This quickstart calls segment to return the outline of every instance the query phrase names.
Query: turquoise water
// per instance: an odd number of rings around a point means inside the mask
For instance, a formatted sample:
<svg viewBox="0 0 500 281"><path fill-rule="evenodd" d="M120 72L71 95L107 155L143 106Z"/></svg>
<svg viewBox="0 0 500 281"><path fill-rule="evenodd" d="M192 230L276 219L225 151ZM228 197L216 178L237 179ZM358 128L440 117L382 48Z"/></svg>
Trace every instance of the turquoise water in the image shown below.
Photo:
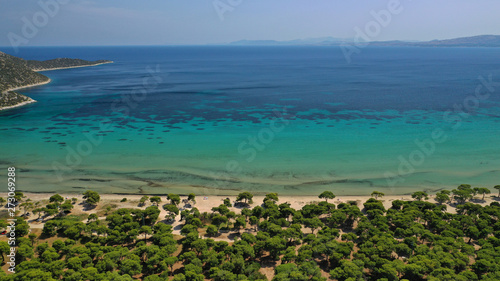
<svg viewBox="0 0 500 281"><path fill-rule="evenodd" d="M500 183L499 84L486 84L475 94L476 88L484 83L478 77L500 81L500 49L366 48L348 65L339 49L330 47L96 47L92 48L24 48L20 55L28 59L47 59L55 57L77 57L85 59L111 59L115 64L44 72L53 80L50 84L21 91L39 102L21 108L0 112L0 169L14 165L18 170L18 185L21 190L41 192L81 192L86 189L120 193L162 193L233 194L245 189L256 193L275 192L282 194L317 194L324 190L331 190L337 194L366 194L376 189L389 194L402 194L421 189L433 191L466 183L490 188Z"/></svg>

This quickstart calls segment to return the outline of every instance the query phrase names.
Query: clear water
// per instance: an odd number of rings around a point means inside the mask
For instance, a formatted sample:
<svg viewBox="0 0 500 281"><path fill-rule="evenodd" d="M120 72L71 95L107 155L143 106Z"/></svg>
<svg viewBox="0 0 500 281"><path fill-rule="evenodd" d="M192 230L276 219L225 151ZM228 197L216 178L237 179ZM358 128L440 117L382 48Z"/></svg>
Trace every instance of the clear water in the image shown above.
<svg viewBox="0 0 500 281"><path fill-rule="evenodd" d="M21 190L39 192L80 192L86 189L119 193L166 193L231 194L246 189L256 193L275 192L282 194L317 194L326 189L338 194L365 194L377 189L388 194L402 194L417 190L437 190L465 183L489 188L500 183L500 83L481 88L477 99L472 98L481 82L478 76L500 82L500 48L364 48L349 65L337 47L225 47L217 46L195 47L160 47L24 48L18 55L27 59L48 59L58 57L114 60L114 64L44 72L53 80L50 84L21 91L39 102L20 108L0 112L0 169L0 180L5 181L7 165L18 168L18 186ZM461 112L453 112L464 104L468 106ZM423 149L415 142L426 142Z"/></svg>

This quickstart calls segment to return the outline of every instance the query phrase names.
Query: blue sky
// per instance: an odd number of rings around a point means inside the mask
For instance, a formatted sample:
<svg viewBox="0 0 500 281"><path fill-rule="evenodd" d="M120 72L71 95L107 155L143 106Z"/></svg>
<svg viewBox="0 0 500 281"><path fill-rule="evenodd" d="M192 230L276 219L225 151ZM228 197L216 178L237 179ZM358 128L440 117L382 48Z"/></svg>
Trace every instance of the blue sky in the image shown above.
<svg viewBox="0 0 500 281"><path fill-rule="evenodd" d="M222 43L246 39L254 40L261 39L287 40L305 38L330 36L344 38L354 38L356 26L362 29L373 19L372 11L387 10L387 4L394 0L260 0L119 0L97 1L73 0L0 0L0 45L8 46L13 37L25 39L21 44L26 46L47 45L158 45L181 44L207 44ZM371 38L375 41L384 40L423 40L442 39L484 34L499 34L500 20L500 1L492 0L400 0L401 12L397 14L392 14L390 22ZM43 13L48 14L37 2L57 3L58 11L44 18ZM38 28L27 36L23 35L23 28L27 22L35 23L34 15L38 15ZM218 3L218 8L230 7L225 13L215 11L214 3Z"/></svg>

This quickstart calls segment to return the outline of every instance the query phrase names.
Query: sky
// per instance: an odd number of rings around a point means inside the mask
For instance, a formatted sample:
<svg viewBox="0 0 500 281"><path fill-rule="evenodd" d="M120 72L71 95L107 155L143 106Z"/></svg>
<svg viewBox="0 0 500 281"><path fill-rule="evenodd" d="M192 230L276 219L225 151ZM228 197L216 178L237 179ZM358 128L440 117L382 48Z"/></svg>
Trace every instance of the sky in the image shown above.
<svg viewBox="0 0 500 281"><path fill-rule="evenodd" d="M18 45L23 46L118 45L162 45L226 43L239 40L288 40L321 37L354 38L360 30L371 41L400 40L417 40L422 41L488 34L499 34L500 20L500 1L494 0L311 0L150 0L144 1L128 0L89 1L85 0L0 0L0 46Z"/></svg>

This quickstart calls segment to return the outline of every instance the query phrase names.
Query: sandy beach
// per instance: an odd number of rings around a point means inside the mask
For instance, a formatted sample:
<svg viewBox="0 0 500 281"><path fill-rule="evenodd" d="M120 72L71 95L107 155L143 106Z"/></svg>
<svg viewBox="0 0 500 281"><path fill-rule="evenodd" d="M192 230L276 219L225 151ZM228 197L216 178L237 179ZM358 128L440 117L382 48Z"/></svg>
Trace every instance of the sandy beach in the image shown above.
<svg viewBox="0 0 500 281"><path fill-rule="evenodd" d="M37 101L30 98L29 99L29 100L12 106L2 107L1 106L0 111L5 110L6 110L19 107L29 104L37 102Z"/></svg>
<svg viewBox="0 0 500 281"><path fill-rule="evenodd" d="M69 69L74 68L89 67L96 66L106 64L113 63L115 62L111 61L109 62L105 62L96 64L88 65L77 66L63 67L54 68L38 69L33 69L33 71L38 72L52 71L54 70Z"/></svg>
<svg viewBox="0 0 500 281"><path fill-rule="evenodd" d="M119 208L133 208L144 209L153 204L147 200L146 205L138 207L142 195L104 194L100 194L101 200L95 209L83 211L83 194L59 194L64 198L69 199L74 198L78 199L77 203L71 213L74 215L88 215L92 213L96 213L100 219L105 219L106 213L110 213ZM195 206L201 213L206 212L212 213L212 208L223 204L224 198L229 198L233 205L237 196L197 196ZM314 196L279 196L279 200L278 204L285 203L289 203L293 209L300 210L304 205L325 200ZM363 210L363 203L367 201L372 196L339 196L328 201L335 204L344 203L351 201L356 201L359 208ZM34 202L41 201L41 206L48 204L48 200L55 193L24 193L26 199L30 199ZM392 195L379 198L386 209L391 209L393 200L403 200L407 201L412 200L411 196ZM28 218L31 228L41 230L43 227L43 222L37 222L38 215L31 214ZM174 222L170 223L173 227L173 234L180 235L181 227L183 223L178 215ZM167 212L161 208L162 205L168 203L167 194L160 196L162 200L160 204L160 212L159 221L164 221ZM263 203L264 196L254 196L250 209ZM484 201L476 203L484 206L496 201L494 195L489 195ZM232 241L228 233L215 238L215 240ZM457 213L454 205L446 204L448 213ZM231 207L230 210L240 214L241 208ZM434 195L429 195L428 202L437 203L434 199ZM250 232L254 232L254 229L249 226L243 231ZM7 194L3 193L0 196L6 198ZM125 202L119 202L124 198L128 200ZM181 199L186 199L188 196L181 196ZM179 206L181 211L183 206L182 202ZM24 212L21 207L19 215ZM476 199L481 198L478 195Z"/></svg>
<svg viewBox="0 0 500 281"><path fill-rule="evenodd" d="M102 206L111 203L117 204L117 208L137 208L138 201L146 194L138 195L110 194L100 194L101 200L98 205ZM236 196L211 196L196 196L196 203L194 207L198 208L200 212L211 212L211 209L222 204L224 199L229 198L232 204L236 201ZM305 205L316 202L325 201L325 199L320 199L316 196L309 195L307 196L284 196L278 194L279 200L278 204L285 203L289 203L293 209L300 209ZM354 201L358 202L358 207L363 208L362 204L372 197L368 195L364 196L338 196L333 199L329 199L328 202L336 204ZM412 201L416 200L407 195L390 195L377 199L382 202L386 209L393 207L391 202L397 200ZM47 200L56 193L24 193L25 196L33 201L42 201ZM83 199L83 194L67 193L69 194L59 193L63 198L77 198L80 203ZM250 204L250 208L261 205L265 196L253 196L253 204ZM494 195L490 195L485 198L484 202L480 202L476 204L484 206L496 201ZM446 204L448 212L455 213L455 206ZM432 193L426 201L438 204L434 199L434 195ZM160 196L162 200L162 205L167 203L166 194ZM0 192L0 196L5 198L8 194ZM120 202L123 198L127 198L127 202ZM149 200L145 207L152 205ZM186 199L188 196L181 196L181 199ZM482 198L478 194L475 199ZM147 195L151 197L155 195Z"/></svg>

